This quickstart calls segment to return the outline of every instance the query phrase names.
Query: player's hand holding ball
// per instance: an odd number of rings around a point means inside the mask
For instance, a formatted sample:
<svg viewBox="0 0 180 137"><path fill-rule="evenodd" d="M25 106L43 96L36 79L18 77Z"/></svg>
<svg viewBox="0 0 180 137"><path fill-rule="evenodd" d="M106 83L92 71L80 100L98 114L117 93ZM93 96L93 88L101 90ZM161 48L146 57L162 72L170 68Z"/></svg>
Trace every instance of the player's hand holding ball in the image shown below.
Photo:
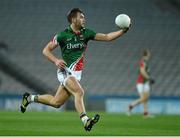
<svg viewBox="0 0 180 137"><path fill-rule="evenodd" d="M117 16L115 20L115 24L126 33L129 29L131 26L131 20L129 16L125 14L121 14Z"/></svg>

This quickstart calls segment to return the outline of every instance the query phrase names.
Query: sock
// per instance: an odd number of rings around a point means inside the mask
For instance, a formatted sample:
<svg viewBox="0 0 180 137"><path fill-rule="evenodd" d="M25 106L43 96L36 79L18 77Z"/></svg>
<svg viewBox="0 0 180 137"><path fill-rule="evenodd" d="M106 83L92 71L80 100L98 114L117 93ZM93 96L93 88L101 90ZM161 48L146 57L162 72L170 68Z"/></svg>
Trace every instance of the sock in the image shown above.
<svg viewBox="0 0 180 137"><path fill-rule="evenodd" d="M144 116L147 116L148 114L148 112L144 112Z"/></svg>
<svg viewBox="0 0 180 137"><path fill-rule="evenodd" d="M37 102L38 100L38 95L31 95L30 97L30 101L33 102Z"/></svg>
<svg viewBox="0 0 180 137"><path fill-rule="evenodd" d="M133 105L129 105L129 110L132 110L133 109Z"/></svg>
<svg viewBox="0 0 180 137"><path fill-rule="evenodd" d="M87 113L83 112L80 114L80 119L81 119L84 125L85 125L88 119L89 119L86 114Z"/></svg>

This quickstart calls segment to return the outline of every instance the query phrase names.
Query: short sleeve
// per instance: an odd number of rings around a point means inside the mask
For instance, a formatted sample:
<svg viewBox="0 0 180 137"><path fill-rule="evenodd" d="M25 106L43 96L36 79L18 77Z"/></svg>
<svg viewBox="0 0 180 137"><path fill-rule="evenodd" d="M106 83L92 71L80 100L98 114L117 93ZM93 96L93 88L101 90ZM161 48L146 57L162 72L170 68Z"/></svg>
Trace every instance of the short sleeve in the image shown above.
<svg viewBox="0 0 180 137"><path fill-rule="evenodd" d="M52 40L53 43L57 45L58 45L57 39L57 35L55 35Z"/></svg>
<svg viewBox="0 0 180 137"><path fill-rule="evenodd" d="M90 29L87 29L88 36L88 40L93 40L95 38L96 34L96 32Z"/></svg>
<svg viewBox="0 0 180 137"><path fill-rule="evenodd" d="M62 38L60 37L62 37L61 33L59 34L57 34L53 37L52 42L56 44L56 45L60 45Z"/></svg>

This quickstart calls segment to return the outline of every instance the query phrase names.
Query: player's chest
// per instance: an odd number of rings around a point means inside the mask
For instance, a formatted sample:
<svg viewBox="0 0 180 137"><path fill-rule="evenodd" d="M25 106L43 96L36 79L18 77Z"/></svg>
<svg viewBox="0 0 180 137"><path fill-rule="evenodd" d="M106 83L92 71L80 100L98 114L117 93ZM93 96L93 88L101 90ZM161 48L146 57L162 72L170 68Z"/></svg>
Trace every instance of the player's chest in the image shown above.
<svg viewBox="0 0 180 137"><path fill-rule="evenodd" d="M68 49L66 50L78 49L82 49L86 48L86 44L85 37L84 36L80 34L81 35L70 35L64 38L63 41L63 48Z"/></svg>

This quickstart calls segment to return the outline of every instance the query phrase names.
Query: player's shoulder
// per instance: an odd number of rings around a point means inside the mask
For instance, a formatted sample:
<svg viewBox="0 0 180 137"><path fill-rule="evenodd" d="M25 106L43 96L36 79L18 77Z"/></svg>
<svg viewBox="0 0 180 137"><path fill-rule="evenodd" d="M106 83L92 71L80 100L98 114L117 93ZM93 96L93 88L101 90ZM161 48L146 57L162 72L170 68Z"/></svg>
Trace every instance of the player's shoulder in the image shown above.
<svg viewBox="0 0 180 137"><path fill-rule="evenodd" d="M95 31L93 29L84 27L84 28L81 29L84 31Z"/></svg>
<svg viewBox="0 0 180 137"><path fill-rule="evenodd" d="M142 68L145 64L145 63L143 59L142 59L140 61L139 59L139 64Z"/></svg>
<svg viewBox="0 0 180 137"><path fill-rule="evenodd" d="M93 38L90 39L94 39L94 38L96 34L96 33L93 29L89 28L83 28L83 33L89 37L89 36ZM81 30L81 32L82 32L82 31Z"/></svg>
<svg viewBox="0 0 180 137"><path fill-rule="evenodd" d="M65 37L69 34L68 33L65 29L64 31L58 32L55 34L56 37L60 39Z"/></svg>
<svg viewBox="0 0 180 137"><path fill-rule="evenodd" d="M67 32L64 30L65 31L57 32L56 35L60 36L61 35L65 35Z"/></svg>

